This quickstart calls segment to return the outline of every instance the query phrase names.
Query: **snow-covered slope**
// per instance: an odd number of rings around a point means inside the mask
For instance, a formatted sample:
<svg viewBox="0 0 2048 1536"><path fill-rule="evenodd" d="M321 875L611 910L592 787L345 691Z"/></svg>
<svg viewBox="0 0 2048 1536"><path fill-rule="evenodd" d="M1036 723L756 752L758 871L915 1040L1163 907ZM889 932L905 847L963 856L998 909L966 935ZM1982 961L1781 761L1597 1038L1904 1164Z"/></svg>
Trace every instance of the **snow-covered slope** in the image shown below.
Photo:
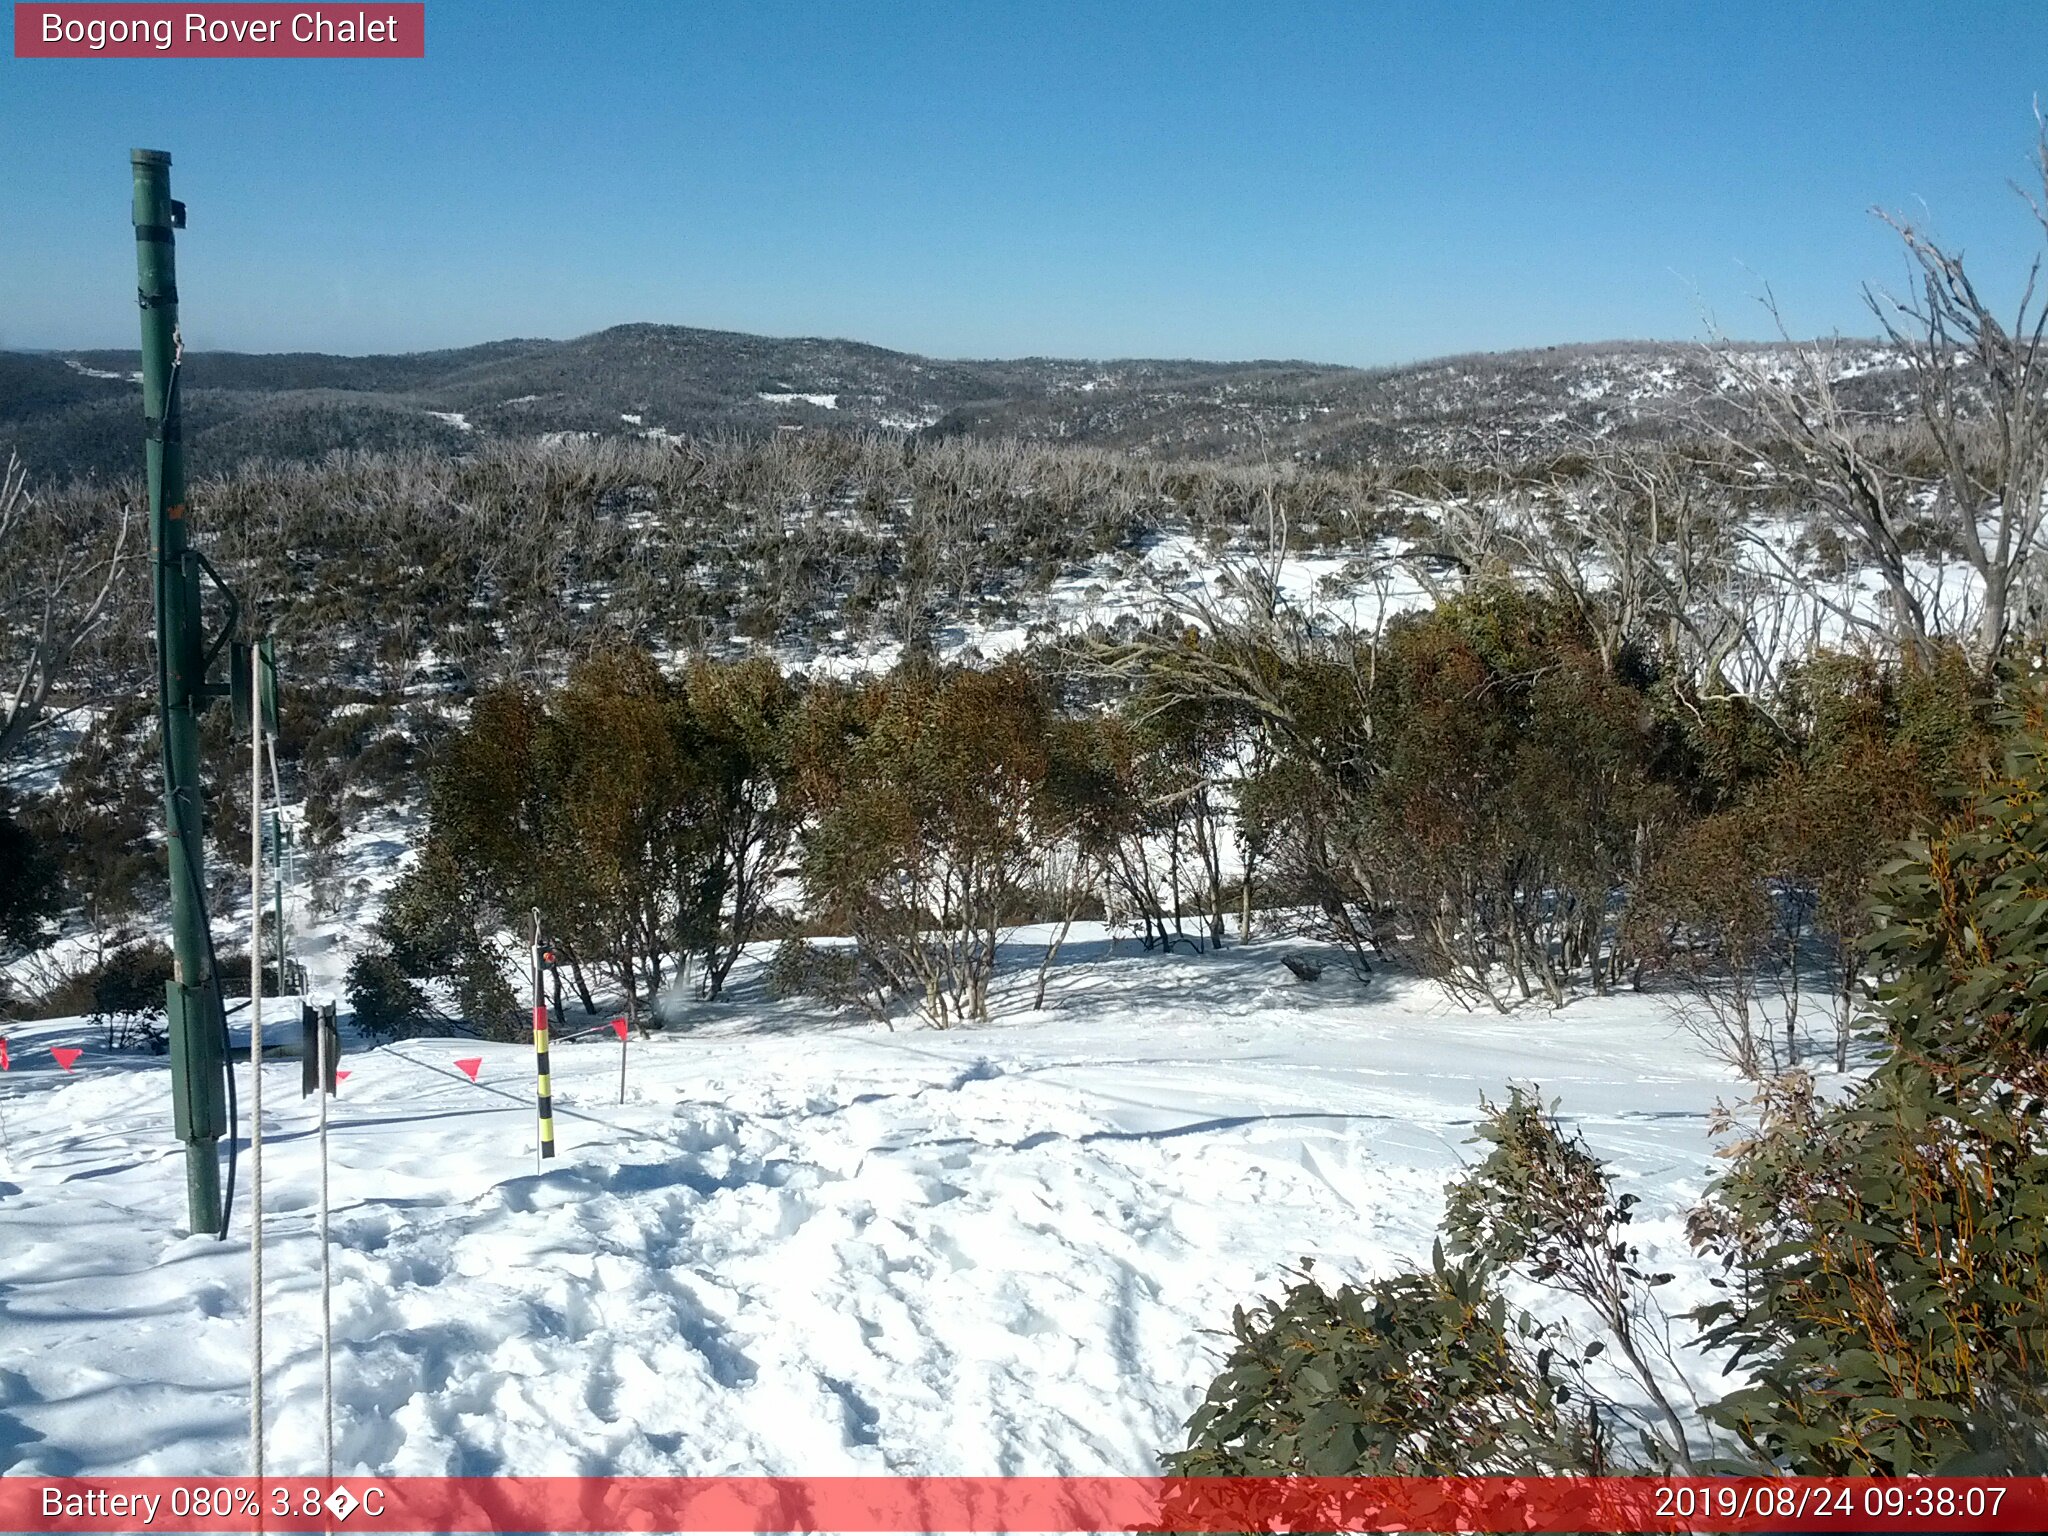
<svg viewBox="0 0 2048 1536"><path fill-rule="evenodd" d="M946 1033L848 1023L760 996L756 972L686 1028L630 1048L627 1102L618 1104L620 1051L609 1034L555 1051L561 1157L535 1172L531 1049L432 1040L352 1052L332 1131L339 1462L347 1473L1148 1473L1215 1372L1232 1306L1275 1289L1304 1255L1331 1277L1379 1273L1428 1256L1441 1197L1482 1093L1539 1080L1642 1199L1637 1232L1677 1308L1711 1295L1681 1239L1682 1214L1709 1176L1706 1110L1733 1085L1678 1035L1657 1001L1632 995L1507 1016L1467 1013L1422 984L1382 975L1362 990L1337 963L1311 986L1281 968L1282 940L1206 956L1146 954L1095 931L1068 943L1045 1012L1028 1012L1029 950L1022 934L991 1023ZM106 1054L77 1020L12 1029L13 1070L0 1079L0 1472L226 1474L244 1468L248 1323L246 1217L227 1242L176 1236L185 1198L162 1058ZM297 1097L297 1062L265 1067L272 1467L317 1471L319 1382L313 1105ZM84 1046L75 1075L60 1075L48 1046ZM482 1056L475 1085L452 1063Z"/></svg>

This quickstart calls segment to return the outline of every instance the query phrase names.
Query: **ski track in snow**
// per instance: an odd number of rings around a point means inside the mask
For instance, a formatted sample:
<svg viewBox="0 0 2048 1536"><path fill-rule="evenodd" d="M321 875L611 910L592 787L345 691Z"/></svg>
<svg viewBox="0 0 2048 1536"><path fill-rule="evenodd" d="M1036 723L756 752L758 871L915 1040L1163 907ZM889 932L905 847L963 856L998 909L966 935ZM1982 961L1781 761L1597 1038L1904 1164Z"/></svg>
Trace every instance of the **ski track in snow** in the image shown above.
<svg viewBox="0 0 2048 1536"><path fill-rule="evenodd" d="M618 1054L609 1039L559 1045L554 1057L561 1158L535 1173L531 1048L432 1040L358 1051L333 1116L337 1461L344 1474L1151 1473L1218 1368L1232 1307L1275 1292L1304 1255L1334 1279L1423 1263L1480 1094L1536 1078L1644 1201L1635 1227L1676 1308L1712 1296L1681 1238L1682 1215L1710 1175L1704 1111L1734 1088L1642 997L1587 1000L1558 1013L1466 1014L1424 985L1382 975L1362 992L1337 966L1315 987L1288 979L1275 941L1204 957L1110 949L1098 932L1068 943L1048 1012L1029 1013L1029 949L1015 951L990 1023L946 1032L821 1021L740 986L741 1002L704 1008L700 1027L632 1047L628 1103L617 1104ZM0 1471L62 1475L235 1473L246 1458L248 1156L231 1239L183 1238L183 1153L171 1139L164 1060L107 1052L86 1020L12 1027L15 1070L0 1079L10 1152L0 1155ZM270 1456L280 1473L316 1472L320 1441L314 1104L298 1099L296 1060L265 1067ZM48 1045L85 1047L77 1076L59 1076ZM485 1058L476 1086L451 1067L468 1053Z"/></svg>

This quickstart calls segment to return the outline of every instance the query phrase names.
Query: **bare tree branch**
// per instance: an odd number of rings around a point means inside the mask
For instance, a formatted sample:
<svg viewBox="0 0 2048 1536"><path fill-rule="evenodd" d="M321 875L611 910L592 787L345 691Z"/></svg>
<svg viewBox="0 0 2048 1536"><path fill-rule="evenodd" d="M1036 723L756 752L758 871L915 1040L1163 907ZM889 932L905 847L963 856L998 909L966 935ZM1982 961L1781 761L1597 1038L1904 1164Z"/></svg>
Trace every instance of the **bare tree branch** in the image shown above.
<svg viewBox="0 0 2048 1536"><path fill-rule="evenodd" d="M89 528L68 527L69 520L39 512L37 499L28 492L25 468L13 454L0 478L0 615L0 666L13 680L0 721L0 763L16 755L52 714L54 698L81 647L107 620L124 566L131 514L124 505L108 545Z"/></svg>

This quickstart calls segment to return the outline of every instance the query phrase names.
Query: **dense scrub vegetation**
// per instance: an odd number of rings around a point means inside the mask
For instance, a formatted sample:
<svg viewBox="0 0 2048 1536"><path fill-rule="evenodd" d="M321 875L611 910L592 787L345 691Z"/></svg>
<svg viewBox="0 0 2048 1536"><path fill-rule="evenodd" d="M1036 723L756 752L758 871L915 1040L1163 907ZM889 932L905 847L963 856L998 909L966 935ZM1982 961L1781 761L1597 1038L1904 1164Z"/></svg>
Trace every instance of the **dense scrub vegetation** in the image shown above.
<svg viewBox="0 0 2048 1536"><path fill-rule="evenodd" d="M745 940L756 931L795 830L795 806L781 786L792 690L772 665L701 663L673 681L642 651L603 652L576 666L564 687L546 698L508 684L483 695L437 764L426 842L377 923L381 944L359 955L349 983L361 1024L380 1034L410 1031L428 1023L437 981L449 997L447 1016L489 1033L509 1032L518 1016L506 977L543 913L548 941L561 952L585 1008L595 1010L590 971L612 983L633 1018L694 958L702 957L707 996L715 999Z"/></svg>
<svg viewBox="0 0 2048 1536"><path fill-rule="evenodd" d="M1134 557L1148 539L1166 530L1219 546L1241 539L1278 497L1298 547L1365 548L1404 517L1372 477L1190 465L1146 465L1104 454L965 442L926 444L881 436L788 435L661 444L643 441L495 442L461 458L436 453L336 454L317 464L256 461L194 484L190 497L214 563L252 600L298 677L395 706L415 686L480 688L505 679L558 678L566 662L598 640L627 639L664 651L698 648L723 652L771 642L802 658L831 640L915 642L942 621L1018 622L1018 598L1106 556ZM134 514L134 488L57 485L33 497L45 544L89 548ZM92 664L133 688L148 675L147 583L131 579L115 590L109 622L93 638Z"/></svg>
<svg viewBox="0 0 2048 1536"><path fill-rule="evenodd" d="M802 681L761 660L663 669L648 650L623 644L593 652L552 689L507 684L484 692L434 753L423 851L380 919L385 945L361 963L388 994L392 964L420 998L446 997L410 1020L517 1028L504 975L540 914L587 1009L601 986L637 1011L681 983L714 1000L745 942L804 930L850 937L853 965L829 995L885 1017L906 1000L937 1024L986 1016L1002 933L1018 924L1103 916L1155 949L1218 947L1246 934L1254 905L1346 946L1361 977L1388 960L1423 972L1484 1007L1668 982L1705 1040L1751 1078L1796 1062L1816 1033L1842 1063L1859 982L1863 899L1888 849L1970 784L1990 746L1990 687L1956 656L1935 668L1821 657L1789 672L1773 711L1680 709L1654 657L1632 651L1606 663L1571 605L1503 585L1398 618L1370 648L1347 636L1293 654L1253 634L1104 637L987 671L917 662L860 682ZM1262 680L1259 695L1202 694L1184 685L1224 659ZM1122 662L1158 649L1166 662L1131 686Z"/></svg>
<svg viewBox="0 0 2048 1536"><path fill-rule="evenodd" d="M1149 465L1083 452L790 435L748 443L499 445L464 459L339 457L322 466L256 465L195 488L220 562L278 636L292 686L281 750L324 901L340 903L334 858L345 828L434 787L435 829L411 882L438 881L412 909L467 928L405 935L368 959L397 1015L506 1027L497 964L537 907L565 940L582 1001L607 984L636 1008L681 980L716 996L741 944L786 930L800 884L816 922L863 941L845 1000L884 1014L906 996L940 1019L982 1012L999 929L1025 917L1105 916L1155 947L1212 947L1249 932L1253 906L1306 908L1365 975L1386 958L1420 968L1484 1007L1671 978L1689 990L1696 1029L1751 1076L1789 1060L1816 1031L1845 1052L1859 898L1880 852L1974 770L1990 676L1955 643L1774 660L1742 685L1720 628L1734 599L1721 526L1744 507L1728 466L1657 458L1583 465L1521 519L1426 516L1389 480L1309 471ZM68 656L83 731L54 786L17 804L20 939L46 935L60 898L106 950L144 936L160 897L146 623L133 582L109 586L82 560L55 599L77 611L108 593ZM1111 575L1165 530L1210 546L1235 597L1171 601L1165 619L1044 631L1029 660L985 680L938 663L937 628L962 615L1015 624L1033 587L1089 568ZM1339 624L1276 588L1284 554L1377 548L1399 528L1437 601L1372 629ZM703 678L750 676L763 712L744 769L711 762ZM760 877L706 851L724 833L711 784L739 785L779 827ZM818 644L862 634L901 656L890 678L846 688L799 672ZM36 500L72 548L123 525L119 496L85 487ZM218 711L205 726L217 824L238 824L237 759ZM555 746L463 778L463 764L549 722ZM986 731L1014 760L957 751L949 734ZM967 872L955 863L973 837L1008 850ZM617 775L602 812L577 800ZM502 799L462 798L497 773ZM1601 558L1561 558L1578 536ZM1502 507L1532 494L1499 480Z"/></svg>
<svg viewBox="0 0 2048 1536"><path fill-rule="evenodd" d="M1172 587L1138 568L1168 533L1212 563L1338 552L1349 564L1325 580L1369 599L1400 579L1482 607L1518 590L1534 605L1485 632L1338 632L1308 603L1241 626L1219 612L1175 616L1210 635L1210 672L1190 683L1184 659L1145 643L1127 606L1093 637L1104 645L1096 698L1144 690L1116 771L1175 842L1121 842L1118 911L1179 943L1198 900L1205 943L1223 931L1220 818L1235 815L1236 853L1316 901L1349 903L1331 919L1365 965L1377 907L1438 897L1471 910L1420 935L1436 971L1484 997L1501 958L1513 993L1611 984L1623 951L1599 940L1596 890L1620 863L1636 878L1671 774L1643 780L1640 747L1585 735L1529 743L1520 766L1488 762L1487 812L1464 794L1457 850L1401 848L1402 795L1432 790L1425 765L1461 731L1521 737L1530 645L1578 650L1538 691L1580 690L1587 716L1552 710L1561 731L1610 732L1638 692L1715 754L1778 750L1806 733L1781 668L1820 636L1807 581L1745 566L1743 531L1784 516L1811 477L1789 448L1770 474L1728 449L1575 454L1544 465L1389 465L1355 472L1140 461L1084 450L802 433L699 441L490 442L467 455L339 454L318 465L256 462L196 483L191 497L212 554L279 642L292 691L283 755L316 842L330 849L345 825L418 791L428 756L475 696L501 684L556 687L579 658L624 644L663 659L772 654L792 667L893 645L913 665L946 648L972 663L953 626L1022 628L1047 618L1049 585L1066 583L1065 624L1086 626L1092 600L1133 584ZM81 727L56 793L22 796L16 819L61 864L72 913L114 936L152 897L147 690L152 666L133 488L33 486L0 557L8 620L0 644L13 699L0 739L14 763L60 719ZM1557 850L1481 848L1484 820L1563 810L1532 790L1547 760L1620 747L1604 775L1572 783L1607 839L1569 872L1547 865ZM1935 438L1859 427L1858 451L1880 462L1899 500L1940 461ZM1969 615L1924 607L1910 639L1918 675L1942 672ZM1396 707L1413 710L1414 741L1365 777L1341 766ZM1509 680L1480 694L1490 720L1441 706L1458 671ZM1794 550L1853 561L1861 547L1832 525L1807 529ZM1500 908L1501 877L1533 890L1554 875L1567 899ZM1943 548L1938 523L1925 519L1886 533L1886 549ZM1262 696L1261 650L1276 654L1296 703ZM1346 704L1347 676L1385 666L1388 686ZM1132 755L1140 736L1178 731L1181 756ZM1850 627L1846 648L1866 656L1895 655L1885 637ZM1315 836L1303 835L1295 788L1317 809ZM1256 670L1248 689L1228 676L1239 650ZM232 819L232 770L215 776Z"/></svg>
<svg viewBox="0 0 2048 1536"><path fill-rule="evenodd" d="M1021 624L1027 597L1096 563L1112 585L1166 529L1218 546L1234 541L1276 493L1308 541L1367 542L1390 510L1363 480L1193 466L1140 466L1100 454L853 437L783 435L688 442L498 442L469 455L338 455L318 465L255 462L195 483L190 496L210 554L278 640L288 684L281 750L291 797L303 805L320 900L345 901L332 856L345 829L419 794L431 752L477 697L499 686L552 687L595 650L635 644L665 658L777 653L800 665L823 647L929 653L947 623ZM11 822L41 853L10 862L10 876L57 868L63 893L24 882L10 935L29 947L52 934L53 901L114 946L159 902L151 625L134 487L36 483L11 466L1 487L0 662L9 680L0 757L21 778ZM235 823L238 768L219 711L205 722L216 824Z"/></svg>
<svg viewBox="0 0 2048 1536"><path fill-rule="evenodd" d="M1720 1262L1726 1299L1694 1313L1691 1346L1751 1379L1689 1420L1678 1409L1686 1391L1658 1290L1671 1276L1645 1273L1627 1230L1634 1197L1532 1096L1488 1108L1477 1137L1488 1153L1449 1189L1444 1248L1429 1271L1329 1290L1306 1275L1281 1298L1235 1320L1235 1348L1169 1466L1188 1474L1502 1473L1682 1468L1840 1475L2048 1471L2048 1014L2039 986L2048 939L2048 691L2034 683L2001 718L2002 750L1976 791L1881 875L1866 954L1887 975L1867 1019L1882 1051L1878 1066L1843 1097L1824 1098L1805 1072L1778 1074L1725 1130L1727 1166L1691 1219L1694 1246ZM1506 1307L1498 1287L1509 1276L1569 1295L1592 1320L1592 1338ZM1608 1349L1644 1411L1619 1405L1586 1382L1585 1366Z"/></svg>

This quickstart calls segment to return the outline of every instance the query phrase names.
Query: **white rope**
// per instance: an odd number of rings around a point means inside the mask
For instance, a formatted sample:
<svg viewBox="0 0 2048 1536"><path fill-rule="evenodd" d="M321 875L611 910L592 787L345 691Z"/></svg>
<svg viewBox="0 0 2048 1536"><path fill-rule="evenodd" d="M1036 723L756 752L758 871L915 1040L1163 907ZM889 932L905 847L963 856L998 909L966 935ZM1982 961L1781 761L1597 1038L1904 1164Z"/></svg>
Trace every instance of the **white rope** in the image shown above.
<svg viewBox="0 0 2048 1536"><path fill-rule="evenodd" d="M334 1476L334 1424L330 1170L329 1165L329 1086L333 1069L328 1032L323 1016L314 1012L318 1134L319 1193L318 1218L320 1268L323 1458L325 1478L331 1483ZM283 796L275 737L265 741L279 835L274 849L284 901L278 944L280 964L280 995L284 990L290 955L291 884L295 868L282 835Z"/></svg>
<svg viewBox="0 0 2048 1536"><path fill-rule="evenodd" d="M328 1035L324 1018L316 1019L318 1075L316 1090L319 1096L319 1208L323 1397L323 1447L326 1479L331 1483L335 1471L334 1439L333 1344L331 1300L331 1269L328 1137L328 1088L331 1070Z"/></svg>
<svg viewBox="0 0 2048 1536"><path fill-rule="evenodd" d="M261 649L253 645L248 656L251 673L251 941L250 945L251 1071L251 1369L250 1433L253 1476L260 1480L265 1473L264 1424L262 1098L263 1034L261 956L262 893L261 844L262 766Z"/></svg>
<svg viewBox="0 0 2048 1536"><path fill-rule="evenodd" d="M544 984L541 966L541 921L539 909L532 909L533 937L531 951L530 973L532 978L533 1004L533 1017L538 1018L545 1005ZM542 1154L543 1142L539 1099L537 1094L535 1101L536 1126L535 1154L537 1176L545 1172Z"/></svg>

